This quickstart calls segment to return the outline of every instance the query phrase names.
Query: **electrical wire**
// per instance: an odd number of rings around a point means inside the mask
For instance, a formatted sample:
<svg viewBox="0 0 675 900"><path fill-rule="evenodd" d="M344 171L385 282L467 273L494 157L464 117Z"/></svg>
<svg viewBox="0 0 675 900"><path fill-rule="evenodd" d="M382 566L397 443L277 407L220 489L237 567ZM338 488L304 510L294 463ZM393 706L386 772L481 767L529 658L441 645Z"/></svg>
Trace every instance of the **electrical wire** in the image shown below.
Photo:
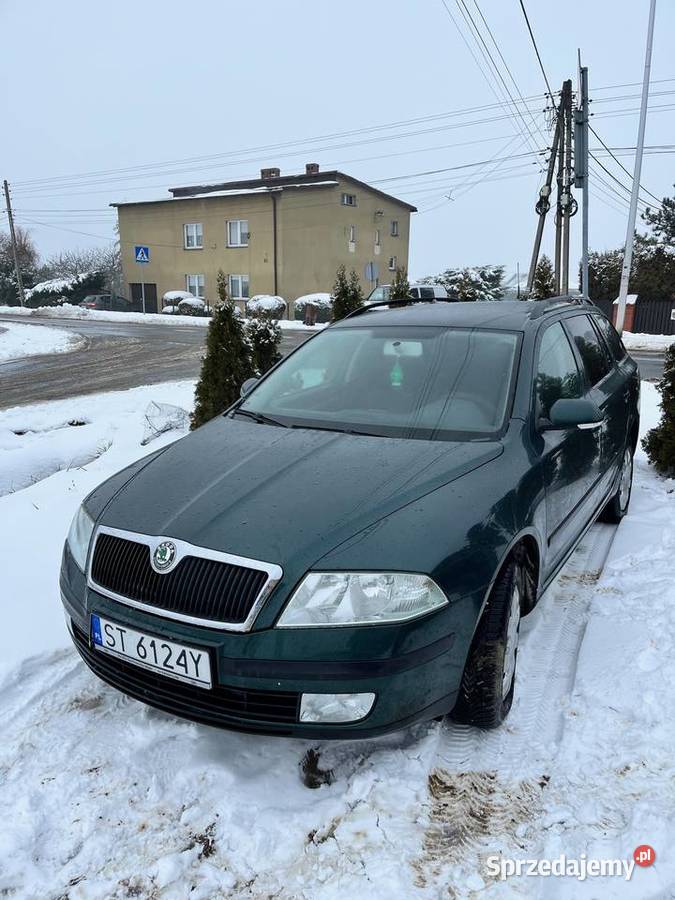
<svg viewBox="0 0 675 900"><path fill-rule="evenodd" d="M541 71L544 78L551 101L555 105L554 97L547 74L546 73L538 47L523 0L519 0L520 6L524 16L525 20Z"/></svg>
<svg viewBox="0 0 675 900"><path fill-rule="evenodd" d="M600 142L605 149L624 172L631 178L631 182L633 181L634 177L615 155L595 129L589 123L588 128ZM640 183L639 185L640 189L650 196L661 206L662 200L657 197ZM598 162L597 157L593 156L597 163Z"/></svg>

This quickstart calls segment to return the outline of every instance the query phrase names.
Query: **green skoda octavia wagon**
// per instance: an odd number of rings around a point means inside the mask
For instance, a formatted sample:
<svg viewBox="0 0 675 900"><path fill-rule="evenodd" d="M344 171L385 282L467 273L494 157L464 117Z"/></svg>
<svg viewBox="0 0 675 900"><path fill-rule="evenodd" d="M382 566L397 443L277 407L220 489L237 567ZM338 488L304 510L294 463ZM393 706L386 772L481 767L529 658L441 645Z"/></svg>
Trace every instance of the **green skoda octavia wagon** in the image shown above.
<svg viewBox="0 0 675 900"><path fill-rule="evenodd" d="M497 727L507 715L515 694L519 625L598 516L617 522L627 511L638 430L639 373L609 321L591 304L560 299L540 302L453 303L419 302L367 307L314 336L252 386L232 408L194 433L138 461L102 484L87 497L73 522L64 549L59 585L76 649L97 676L131 697L191 720L234 729L310 738L369 737L445 714L482 727Z"/></svg>

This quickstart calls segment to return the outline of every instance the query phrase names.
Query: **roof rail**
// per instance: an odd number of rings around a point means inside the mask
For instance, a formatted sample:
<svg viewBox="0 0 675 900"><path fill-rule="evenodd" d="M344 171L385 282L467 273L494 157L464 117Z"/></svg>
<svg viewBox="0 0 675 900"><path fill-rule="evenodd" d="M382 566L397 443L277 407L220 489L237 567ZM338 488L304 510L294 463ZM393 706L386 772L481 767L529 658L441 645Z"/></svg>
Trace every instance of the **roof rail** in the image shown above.
<svg viewBox="0 0 675 900"><path fill-rule="evenodd" d="M543 300L533 301L533 307L530 314L531 319L539 318L549 312L552 312L568 306L582 306L591 305L589 300L582 296L557 296Z"/></svg>
<svg viewBox="0 0 675 900"><path fill-rule="evenodd" d="M392 307L397 308L416 303L436 303L435 298L417 298L412 297L408 298L388 300L372 302L359 307L346 315L342 319L358 316L376 307Z"/></svg>

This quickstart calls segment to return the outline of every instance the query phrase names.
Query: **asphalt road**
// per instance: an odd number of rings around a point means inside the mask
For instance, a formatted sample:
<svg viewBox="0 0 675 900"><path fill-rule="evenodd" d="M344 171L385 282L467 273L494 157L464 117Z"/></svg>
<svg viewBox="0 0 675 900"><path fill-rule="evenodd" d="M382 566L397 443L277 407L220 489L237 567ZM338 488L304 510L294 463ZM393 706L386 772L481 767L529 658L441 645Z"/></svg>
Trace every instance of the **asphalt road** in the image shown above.
<svg viewBox="0 0 675 900"><path fill-rule="evenodd" d="M87 321L83 320L48 319L2 316L1 321L15 321L38 328L46 325L78 333L85 338L85 346L72 352L31 357L0 363L0 408L34 403L109 390L120 390L151 383L194 378L198 377L207 329L201 326L167 325ZM281 350L285 355L312 335L305 331L283 331Z"/></svg>

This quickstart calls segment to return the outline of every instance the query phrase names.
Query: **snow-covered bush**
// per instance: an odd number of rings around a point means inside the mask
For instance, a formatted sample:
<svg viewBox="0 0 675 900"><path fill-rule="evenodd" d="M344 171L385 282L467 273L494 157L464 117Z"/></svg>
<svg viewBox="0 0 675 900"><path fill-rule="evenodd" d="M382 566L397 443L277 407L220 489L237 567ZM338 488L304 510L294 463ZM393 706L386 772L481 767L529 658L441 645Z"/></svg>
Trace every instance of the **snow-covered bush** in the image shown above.
<svg viewBox="0 0 675 900"><path fill-rule="evenodd" d="M651 463L661 475L671 477L675 475L675 345L671 345L666 351L663 376L657 387L661 394L660 406L662 411L661 419L658 425L649 431L642 441L642 445Z"/></svg>
<svg viewBox="0 0 675 900"><path fill-rule="evenodd" d="M163 306L167 305L176 306L183 300L187 300L196 299L194 295L188 291L178 290L170 290L165 293L162 298L162 304Z"/></svg>
<svg viewBox="0 0 675 900"><path fill-rule="evenodd" d="M246 301L245 306L247 315L254 316L264 314L272 318L279 318L284 315L286 308L286 302L283 298L278 296L261 294L262 295L256 295Z"/></svg>
<svg viewBox="0 0 675 900"><path fill-rule="evenodd" d="M177 305L173 305L169 304L171 305L164 306L162 310L162 314L169 315L175 315L179 313L179 308Z"/></svg>
<svg viewBox="0 0 675 900"><path fill-rule="evenodd" d="M471 266L458 269L449 269L438 275L422 279L423 283L435 283L445 286L450 300L465 301L486 301L502 299L504 293L502 283L504 272L504 266L485 265L483 266Z"/></svg>
<svg viewBox="0 0 675 900"><path fill-rule="evenodd" d="M317 309L317 322L325 322L330 321L333 304L333 299L331 294L327 292L317 292L300 296L294 302L293 307L295 320L304 321L305 313L305 309L308 304L313 304Z"/></svg>
<svg viewBox="0 0 675 900"><path fill-rule="evenodd" d="M267 315L250 318L246 324L246 333L251 346L254 365L258 374L262 375L281 358L279 347L282 335L280 325Z"/></svg>
<svg viewBox="0 0 675 900"><path fill-rule="evenodd" d="M38 283L33 287L25 291L26 306L33 308L49 306L59 306L66 302L75 305L84 299L87 295L104 293L104 274L100 272L87 272L66 278L59 278Z"/></svg>
<svg viewBox="0 0 675 900"><path fill-rule="evenodd" d="M196 316L206 316L207 314L206 304L201 298L193 298L181 300L178 305L178 310L181 315Z"/></svg>

